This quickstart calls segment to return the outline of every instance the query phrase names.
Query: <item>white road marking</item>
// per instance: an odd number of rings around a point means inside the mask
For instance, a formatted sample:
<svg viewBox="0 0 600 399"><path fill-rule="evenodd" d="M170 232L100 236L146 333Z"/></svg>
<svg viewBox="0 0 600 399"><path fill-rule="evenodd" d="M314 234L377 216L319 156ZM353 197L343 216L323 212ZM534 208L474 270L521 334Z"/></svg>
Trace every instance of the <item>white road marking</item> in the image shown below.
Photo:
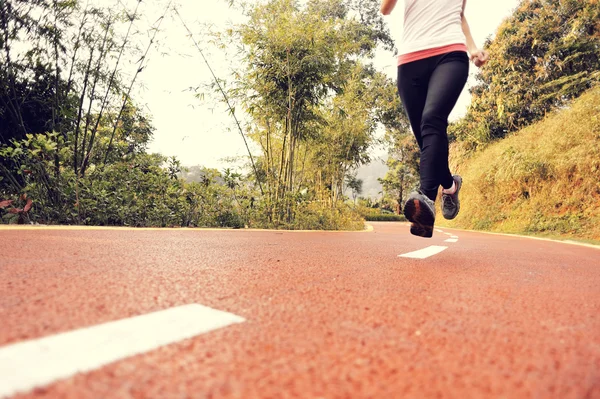
<svg viewBox="0 0 600 399"><path fill-rule="evenodd" d="M236 315L196 304L192 304L84 328L38 339L16 343L0 348L0 397L5 397L24 392L70 377L81 372L88 372L122 359L142 353L236 323L243 323L245 319Z"/></svg>
<svg viewBox="0 0 600 399"><path fill-rule="evenodd" d="M451 238L444 241L450 243L454 243L458 242L458 239L457 238Z"/></svg>
<svg viewBox="0 0 600 399"><path fill-rule="evenodd" d="M437 229L435 231L439 233L445 233L441 230Z"/></svg>
<svg viewBox="0 0 600 399"><path fill-rule="evenodd" d="M443 246L431 246L420 250L416 251L405 254L399 255L399 257L411 258L416 259L424 259L435 255L440 253L449 247Z"/></svg>
<svg viewBox="0 0 600 399"><path fill-rule="evenodd" d="M458 239L459 237L455 235L451 235L450 238L453 239Z"/></svg>

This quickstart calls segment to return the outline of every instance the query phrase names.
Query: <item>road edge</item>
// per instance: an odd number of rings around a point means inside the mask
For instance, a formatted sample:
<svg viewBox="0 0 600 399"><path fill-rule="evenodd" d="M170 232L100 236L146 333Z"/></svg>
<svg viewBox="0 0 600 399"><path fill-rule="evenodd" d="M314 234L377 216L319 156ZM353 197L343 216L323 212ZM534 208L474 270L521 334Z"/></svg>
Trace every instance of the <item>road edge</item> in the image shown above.
<svg viewBox="0 0 600 399"><path fill-rule="evenodd" d="M4 225L0 224L0 231L37 230L81 230L114 231L234 231L257 232L292 233L369 233L374 231L374 227L370 223L365 223L365 228L362 230L287 230L242 228L238 229L230 228L200 228L178 227L173 228L169 227L162 228L152 227L137 227L115 226L86 226L64 225Z"/></svg>
<svg viewBox="0 0 600 399"><path fill-rule="evenodd" d="M441 229L461 231L465 232L478 233L490 235L502 236L511 237L524 238L542 241L552 242L573 245L591 248L595 249L600 250L600 245L589 244L587 243L583 243L571 240L560 240L548 238L531 236L522 235L516 234L502 233L474 230L446 227L436 227Z"/></svg>

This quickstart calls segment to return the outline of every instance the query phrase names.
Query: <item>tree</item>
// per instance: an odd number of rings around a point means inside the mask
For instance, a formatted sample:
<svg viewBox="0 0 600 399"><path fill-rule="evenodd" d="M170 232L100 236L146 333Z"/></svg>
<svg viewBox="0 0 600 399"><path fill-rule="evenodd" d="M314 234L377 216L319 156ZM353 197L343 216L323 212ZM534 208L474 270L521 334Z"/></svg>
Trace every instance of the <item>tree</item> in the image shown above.
<svg viewBox="0 0 600 399"><path fill-rule="evenodd" d="M352 190L353 201L355 206L356 206L356 202L357 196L361 195L363 191L363 180L359 179L355 176L348 176L347 179L347 187Z"/></svg>
<svg viewBox="0 0 600 399"><path fill-rule="evenodd" d="M463 120L451 129L455 137L474 146L498 138L540 119L549 111L563 105L567 101L578 96L600 80L600 75L600 1L559 0L522 0L513 14L502 23L494 40L486 43L491 55L489 63L479 72L477 85L470 90L473 96L471 107Z"/></svg>
<svg viewBox="0 0 600 399"><path fill-rule="evenodd" d="M367 151L373 140L373 132L383 121L375 93L381 83L387 83L370 65L360 61L372 58L378 45L391 46L389 34L376 11L378 1L311 0L303 4L295 0L270 0L250 7L248 22L233 29L230 34L243 45L239 50L246 62L243 72L236 73L236 86L230 93L242 106L251 119L248 136L260 145L263 153L257 163L263 171L260 175L267 187L265 200L269 205L271 219L290 221L293 216L293 206L305 186L310 192L309 197L323 199L323 194L327 189L331 194L330 203L334 204L343 190L344 178L352 170L368 160Z"/></svg>
<svg viewBox="0 0 600 399"><path fill-rule="evenodd" d="M67 202L74 181L76 194L80 192L78 183L90 171L105 167L107 163L120 163L143 153L153 131L150 119L139 110L129 95L139 73L143 70L148 52L160 25L161 17L150 30L150 44L138 62L131 81L125 83L123 77L123 57L138 55L138 50L130 41L134 23L139 17L140 0L136 2L135 9L121 12L107 8L97 7L75 0L15 0L0 2L0 151L1 155L0 180L0 195L5 196L18 194L33 189L37 196L35 200L53 212L45 215L49 220L70 212L71 204ZM125 27L126 34L120 37L116 32Z"/></svg>
<svg viewBox="0 0 600 399"><path fill-rule="evenodd" d="M406 200L411 189L418 185L419 179L419 160L420 154L418 146L412 134L409 134L396 131L391 131L387 137L387 141L390 143L388 159L386 163L389 169L385 177L379 180L383 187L385 195L394 199L397 204L398 213L401 213L403 205Z"/></svg>

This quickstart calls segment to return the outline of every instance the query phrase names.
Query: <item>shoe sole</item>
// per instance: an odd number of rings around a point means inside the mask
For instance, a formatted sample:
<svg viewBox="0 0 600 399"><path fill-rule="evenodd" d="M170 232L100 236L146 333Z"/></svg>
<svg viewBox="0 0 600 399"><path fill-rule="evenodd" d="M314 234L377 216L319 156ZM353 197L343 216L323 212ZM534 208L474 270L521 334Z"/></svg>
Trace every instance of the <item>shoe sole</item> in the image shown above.
<svg viewBox="0 0 600 399"><path fill-rule="evenodd" d="M446 220L452 220L456 218L460 210L460 203L458 203L457 206L457 210L455 214L449 217L445 215L443 215Z"/></svg>
<svg viewBox="0 0 600 399"><path fill-rule="evenodd" d="M412 223L410 230L411 234L426 238L431 238L433 234L434 216L428 211L422 208L428 206L421 203L418 199L414 199L406 203L404 210L404 214L407 220L408 220Z"/></svg>

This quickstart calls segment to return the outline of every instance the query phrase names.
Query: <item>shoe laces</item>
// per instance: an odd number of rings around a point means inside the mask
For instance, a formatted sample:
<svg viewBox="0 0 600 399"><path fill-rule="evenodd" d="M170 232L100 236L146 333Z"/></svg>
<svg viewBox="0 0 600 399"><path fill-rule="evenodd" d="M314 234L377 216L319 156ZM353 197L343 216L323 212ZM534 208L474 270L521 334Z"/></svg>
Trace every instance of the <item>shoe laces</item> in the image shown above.
<svg viewBox="0 0 600 399"><path fill-rule="evenodd" d="M455 204L454 202L451 194L446 194L442 196L443 204L445 206L454 206Z"/></svg>

